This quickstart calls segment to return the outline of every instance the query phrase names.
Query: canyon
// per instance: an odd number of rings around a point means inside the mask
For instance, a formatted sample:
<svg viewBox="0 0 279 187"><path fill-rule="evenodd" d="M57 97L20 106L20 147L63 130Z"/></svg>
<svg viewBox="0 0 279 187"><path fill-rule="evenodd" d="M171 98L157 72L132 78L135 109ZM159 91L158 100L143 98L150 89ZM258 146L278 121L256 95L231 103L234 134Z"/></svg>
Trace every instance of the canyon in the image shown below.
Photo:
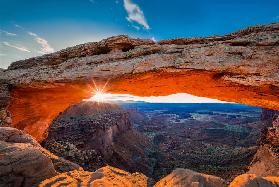
<svg viewBox="0 0 279 187"><path fill-rule="evenodd" d="M258 148L257 144L257 140L261 135L263 130L271 125L270 118L262 119L262 109L254 107L230 103L149 103L139 102L141 103L124 103L120 105L129 112L131 121L135 129L149 138L157 149L157 163L152 176L155 180L159 180L170 173L177 168L186 168L199 172L217 176L223 179L227 182L231 182L235 177L247 171L247 167L251 162Z"/></svg>
<svg viewBox="0 0 279 187"><path fill-rule="evenodd" d="M131 172L140 172L148 176L152 174L155 163L154 159L152 159L155 149L147 138L133 128L127 112L119 107L115 104L105 103L100 103L89 101L84 101L68 108L53 121L48 130L48 136L42 143L45 148L58 156L78 164L88 171L94 171L104 166L108 165Z"/></svg>
<svg viewBox="0 0 279 187"><path fill-rule="evenodd" d="M126 93L141 96L151 96L168 95L174 93L185 93L227 101L241 103L279 111L279 23L256 26L223 36L215 36L204 38L180 38L156 42L146 39L134 39L124 35L112 37L98 42L87 43L72 47L53 53L12 63L8 69L0 70L0 166L1 186L30 186L34 185L45 186L60 185L82 186L110 185L114 184L120 186L149 186L154 183L147 177L140 173L127 172L110 166L103 167L93 172L85 171L77 164L59 157L45 149L39 144L48 138L48 130L51 123L62 112L72 105L92 96L94 89L93 80L101 87L108 82L105 91L111 93ZM235 178L228 186L251 186L258 184L269 186L279 186L278 171L279 121L278 113L271 111L270 126L263 134L259 148L248 172ZM197 185L224 186L224 182L221 178L192 171L185 169L176 169L169 175L157 182L154 186L193 186Z"/></svg>

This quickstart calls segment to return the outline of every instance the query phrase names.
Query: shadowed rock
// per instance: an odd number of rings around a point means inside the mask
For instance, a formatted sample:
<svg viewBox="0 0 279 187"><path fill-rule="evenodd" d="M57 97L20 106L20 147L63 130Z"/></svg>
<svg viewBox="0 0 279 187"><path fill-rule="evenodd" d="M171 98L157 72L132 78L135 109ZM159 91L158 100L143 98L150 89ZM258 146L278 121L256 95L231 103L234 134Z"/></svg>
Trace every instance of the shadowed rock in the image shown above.
<svg viewBox="0 0 279 187"><path fill-rule="evenodd" d="M154 153L154 148L148 139L134 129L131 124L127 112L114 104L106 103L100 103L89 101L84 101L68 108L55 119L48 129L48 136L43 143L44 147L55 154L80 165L86 170L93 171L107 164L127 171L134 172L139 171L151 177L156 161L152 156Z"/></svg>
<svg viewBox="0 0 279 187"><path fill-rule="evenodd" d="M258 176L279 176L279 159L278 154L277 156L275 152L273 152L271 147L267 145L262 145L264 146L260 146L256 154L255 155L253 160L249 168L248 174L255 174Z"/></svg>
<svg viewBox="0 0 279 187"><path fill-rule="evenodd" d="M28 135L17 129L8 127L0 127L0 186L7 187L7 186L16 187L22 187L39 186L50 186L64 185L73 186L104 186L111 186L114 184L120 187L125 186L148 186L150 182L147 177L139 173L135 173L131 174L122 170L108 166L100 169L95 172L86 172L76 164L70 162L54 155L40 146L30 135ZM61 174L58 172L64 172L69 171Z"/></svg>
<svg viewBox="0 0 279 187"><path fill-rule="evenodd" d="M0 186L11 186L15 187L20 186L26 187L33 186L45 179L54 176L59 173L56 171L67 171L81 168L76 164L72 163L56 156L44 149L29 135L25 134L21 131L17 129L8 127L0 127Z"/></svg>
<svg viewBox="0 0 279 187"><path fill-rule="evenodd" d="M0 128L0 186L12 186L16 187L23 186L32 186L37 184L44 179L51 177L57 174L52 163L50 158L45 155L37 148L40 145L34 141L31 136L26 135L16 129L6 127L6 128Z"/></svg>
<svg viewBox="0 0 279 187"><path fill-rule="evenodd" d="M263 109L263 114L265 114L261 117L267 121L269 127L265 128L265 129L262 133L261 137L258 140L258 144L260 145L249 167L249 172L248 170L247 174L254 174L258 176L264 177L271 176L279 176L279 147L278 143L279 137L279 123L278 125L279 119L279 111L276 111Z"/></svg>

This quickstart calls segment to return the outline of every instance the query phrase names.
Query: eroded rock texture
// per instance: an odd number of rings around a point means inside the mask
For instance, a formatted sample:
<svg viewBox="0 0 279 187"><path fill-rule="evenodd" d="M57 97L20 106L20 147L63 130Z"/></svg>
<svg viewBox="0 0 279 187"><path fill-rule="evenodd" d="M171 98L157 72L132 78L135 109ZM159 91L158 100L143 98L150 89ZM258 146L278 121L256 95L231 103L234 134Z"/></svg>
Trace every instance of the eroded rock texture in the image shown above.
<svg viewBox="0 0 279 187"><path fill-rule="evenodd" d="M248 174L254 174L258 176L279 176L279 156L273 151L271 146L269 145L261 145L254 156L254 158L249 168Z"/></svg>
<svg viewBox="0 0 279 187"><path fill-rule="evenodd" d="M30 136L19 130L14 128L8 127L0 127L0 186L30 186L35 185L42 180L53 176L61 172L69 171L78 169L82 169L80 166L57 156L51 153L47 150L41 147L39 143Z"/></svg>
<svg viewBox="0 0 279 187"><path fill-rule="evenodd" d="M2 84L0 81L0 126L10 126L11 124L11 118L10 113L7 109L10 101L10 93L9 86L8 84L3 82ZM0 74L1 76L1 72L0 70Z"/></svg>
<svg viewBox="0 0 279 187"><path fill-rule="evenodd" d="M277 144L279 139L278 133L279 131L278 121L279 117L279 111L278 111L263 109L263 111L262 116L263 120L267 121L268 125L262 133L262 135L259 139L258 141L259 147L250 165L249 170L246 174L253 174L260 177L275 176L279 176L279 145Z"/></svg>
<svg viewBox="0 0 279 187"><path fill-rule="evenodd" d="M156 160L152 157L155 151L150 141L145 137L134 129L131 124L128 115L128 113L116 105L107 103L100 103L89 101L84 101L68 108L53 121L48 130L48 136L43 142L44 147L55 154L78 164L88 171L94 171L99 168L108 165L122 169L130 172L134 172L138 171L148 176L152 175Z"/></svg>
<svg viewBox="0 0 279 187"><path fill-rule="evenodd" d="M12 125L29 133L40 141L44 139L46 130L51 121L61 112L70 105L90 96L93 89L92 82L93 78L98 84L104 84L108 79L109 81L105 91L115 93L128 93L136 95L166 95L179 92L184 92L196 95L275 109L279 109L279 36L279 23L253 27L229 35L204 38L178 39L155 42L150 40L132 39L125 36L112 37L101 41L76 46L50 54L13 63L8 69L1 73L0 80L9 86L9 90L1 99L0 103L10 103L7 113L6 105L1 107L1 123L10 121L9 112L11 113Z"/></svg>
<svg viewBox="0 0 279 187"><path fill-rule="evenodd" d="M78 171L76 170L60 174L52 178L42 181L39 185L39 187L50 187L61 186L82 187L113 187L111 186L120 187L147 187L151 186L149 181L147 177L142 174L138 173L129 173L119 169L108 166L101 168L94 172Z"/></svg>
<svg viewBox="0 0 279 187"><path fill-rule="evenodd" d="M119 187L127 186L128 187L135 187L133 186L144 187L149 186L151 181L144 175L139 173L131 173L115 168L107 166L99 169L95 172L86 172L76 164L54 155L40 146L32 137L17 129L9 127L0 127L0 187L20 187L43 186L83 186L81 187L90 186L105 186L109 187L115 185Z"/></svg>
<svg viewBox="0 0 279 187"><path fill-rule="evenodd" d="M266 177L259 177L254 174L244 174L235 178L232 182L228 187L275 187L279 186L279 177L270 177L272 176Z"/></svg>
<svg viewBox="0 0 279 187"><path fill-rule="evenodd" d="M0 186L6 187L7 186L19 187L40 186L44 187L57 186L79 186L83 187L88 186L101 186L108 187L112 186L121 187L125 186L130 187L149 187L155 182L141 173L131 173L109 166L101 168L94 172L85 171L77 165L56 156L44 149L30 136L17 129L8 127L0 127ZM225 186L223 179L217 177L196 172L186 169L177 169L165 177L155 184L155 187L166 186L176 187L205 186L211 186L216 187L221 186ZM279 180L278 175L272 177L270 172L267 177L254 174L246 174L236 177L229 186L232 187L250 187L259 186L274 187L279 185Z"/></svg>
<svg viewBox="0 0 279 187"><path fill-rule="evenodd" d="M40 146L31 136L23 134L22 132L16 129L7 127L1 127L0 132L0 186L15 186L13 187L22 186L33 186L37 184L42 180L53 176L57 174L51 161L51 159L41 152L39 148Z"/></svg>
<svg viewBox="0 0 279 187"><path fill-rule="evenodd" d="M226 186L224 180L218 177L201 173L195 172L191 170L187 169L182 169L180 168L175 170L170 174L165 177L155 184L154 187L163 187L167 186L176 187L194 187L198 186L207 187L222 187Z"/></svg>

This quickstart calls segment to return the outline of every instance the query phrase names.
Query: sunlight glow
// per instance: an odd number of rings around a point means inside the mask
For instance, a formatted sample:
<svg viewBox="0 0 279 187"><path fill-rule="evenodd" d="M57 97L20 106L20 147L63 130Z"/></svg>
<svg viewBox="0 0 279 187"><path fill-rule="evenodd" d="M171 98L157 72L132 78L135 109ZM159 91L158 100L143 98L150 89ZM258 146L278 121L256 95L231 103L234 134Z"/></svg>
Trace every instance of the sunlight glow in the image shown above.
<svg viewBox="0 0 279 187"><path fill-rule="evenodd" d="M227 103L216 99L212 99L203 97L199 97L184 93L179 93L166 96L156 96L144 97L136 96L128 94L113 94L109 93L95 92L97 93L90 98L85 100L87 100L87 101L108 102L139 102L160 103Z"/></svg>
<svg viewBox="0 0 279 187"><path fill-rule="evenodd" d="M103 92L99 91L98 90L92 98L92 100L99 102L104 102L105 100L105 94Z"/></svg>
<svg viewBox="0 0 279 187"><path fill-rule="evenodd" d="M165 96L154 96L144 97L136 96L128 94L115 94L107 93L106 94L105 89L109 81L106 82L102 87L98 87L94 80L93 79L94 91L89 99L84 99L84 101L108 102L138 102L159 103L227 103L227 102L209 98L204 97L200 97L185 93L178 93Z"/></svg>
<svg viewBox="0 0 279 187"><path fill-rule="evenodd" d="M90 99L86 99L89 100L99 102L106 102L107 98L106 100L106 94L104 92L105 89L107 84L108 84L108 80L102 87L103 88L99 88L93 79L92 83L93 82L95 88L94 93L94 94Z"/></svg>

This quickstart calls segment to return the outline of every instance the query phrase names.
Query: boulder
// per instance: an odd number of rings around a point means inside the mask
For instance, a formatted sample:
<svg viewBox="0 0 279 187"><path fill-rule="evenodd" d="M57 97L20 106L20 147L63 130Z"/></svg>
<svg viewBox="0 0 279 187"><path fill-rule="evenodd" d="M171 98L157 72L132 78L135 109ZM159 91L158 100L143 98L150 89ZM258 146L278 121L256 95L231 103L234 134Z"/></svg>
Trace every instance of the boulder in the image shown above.
<svg viewBox="0 0 279 187"><path fill-rule="evenodd" d="M174 187L198 187L196 186L205 187L224 187L226 182L222 179L218 177L201 173L196 172L188 169L183 169L179 168L177 169L176 169L170 174L165 177L155 184L154 187L167 187L165 186Z"/></svg>
<svg viewBox="0 0 279 187"><path fill-rule="evenodd" d="M228 187L278 187L279 185L279 177L272 176L266 177L259 177L254 174L244 174L237 177L232 181Z"/></svg>
<svg viewBox="0 0 279 187"><path fill-rule="evenodd" d="M10 186L15 187L19 186L27 187L36 185L43 180L54 176L58 174L58 171L67 171L80 168L78 165L65 160L58 157L54 155L40 146L32 137L17 129L9 127L0 127L0 186Z"/></svg>

